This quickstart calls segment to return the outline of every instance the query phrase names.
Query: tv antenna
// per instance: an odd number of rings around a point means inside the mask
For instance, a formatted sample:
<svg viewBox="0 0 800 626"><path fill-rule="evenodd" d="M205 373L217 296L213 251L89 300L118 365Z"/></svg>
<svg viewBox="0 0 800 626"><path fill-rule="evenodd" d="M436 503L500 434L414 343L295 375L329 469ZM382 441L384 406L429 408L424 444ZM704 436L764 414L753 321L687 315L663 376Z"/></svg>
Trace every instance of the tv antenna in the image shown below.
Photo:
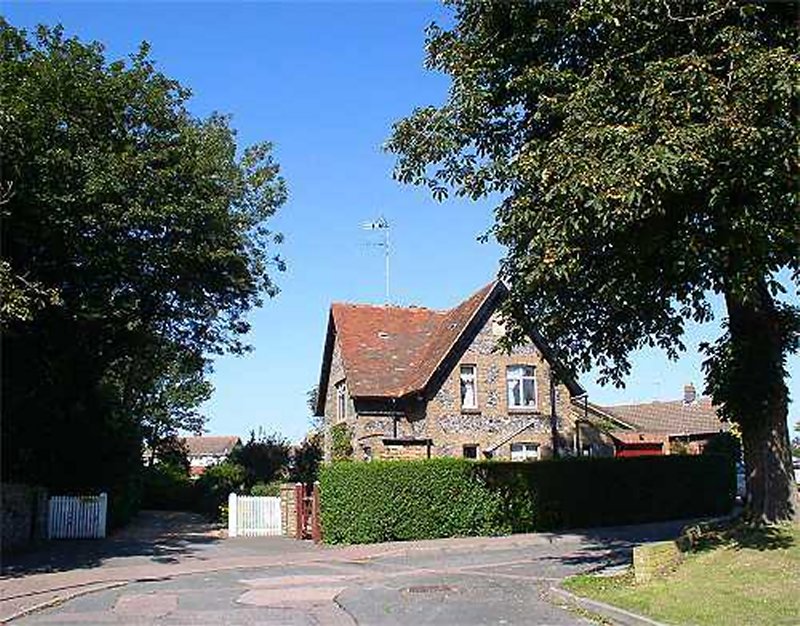
<svg viewBox="0 0 800 626"><path fill-rule="evenodd" d="M390 304L390 237L389 233L390 229L390 224L382 214L377 220L370 222L366 222L361 225L364 230L379 231L383 232L383 241L371 244L384 248L385 268L385 288L386 304Z"/></svg>

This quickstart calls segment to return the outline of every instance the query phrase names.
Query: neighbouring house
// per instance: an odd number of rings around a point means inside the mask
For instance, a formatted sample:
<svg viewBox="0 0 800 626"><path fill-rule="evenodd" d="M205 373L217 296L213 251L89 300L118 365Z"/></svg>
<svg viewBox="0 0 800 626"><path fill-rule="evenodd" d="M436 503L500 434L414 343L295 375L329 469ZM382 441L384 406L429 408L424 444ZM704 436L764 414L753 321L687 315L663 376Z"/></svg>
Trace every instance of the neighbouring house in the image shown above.
<svg viewBox="0 0 800 626"><path fill-rule="evenodd" d="M721 422L716 408L709 397L697 395L694 385L689 384L684 387L684 395L680 400L606 406L580 402L576 403L575 411L585 413L584 418L594 427L599 427L603 437L613 445L615 456L638 456L683 453L700 454L710 438L729 429L729 424Z"/></svg>
<svg viewBox="0 0 800 626"><path fill-rule="evenodd" d="M207 467L217 464L226 458L241 441L238 436L191 436L184 438L190 465L190 473L192 477L197 477L204 473Z"/></svg>
<svg viewBox="0 0 800 626"><path fill-rule="evenodd" d="M441 456L527 460L550 458L555 454L574 454L589 442L597 444L597 452L611 454L613 449L587 421L577 432L572 402L586 393L559 365L547 344L533 327L529 329L529 340L508 353L496 349L505 330L497 308L508 293L502 282L495 280L452 309L440 311L426 308L337 303L331 305L321 369L316 415L323 418L325 459L331 459L335 442L344 437L356 459L424 458Z"/></svg>

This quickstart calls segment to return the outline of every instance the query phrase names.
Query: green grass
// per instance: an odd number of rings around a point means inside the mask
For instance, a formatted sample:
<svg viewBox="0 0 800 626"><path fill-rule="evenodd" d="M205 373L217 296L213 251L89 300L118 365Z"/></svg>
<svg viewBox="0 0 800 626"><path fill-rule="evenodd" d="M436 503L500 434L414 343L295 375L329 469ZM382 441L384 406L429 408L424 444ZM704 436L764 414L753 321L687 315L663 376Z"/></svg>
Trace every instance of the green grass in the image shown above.
<svg viewBox="0 0 800 626"><path fill-rule="evenodd" d="M635 585L632 572L613 577L576 576L567 580L563 586L574 593L624 608L666 623L686 625L721 626L798 626L800 622L800 527L770 527L762 530L738 529L708 540L694 552L671 574L641 585Z"/></svg>

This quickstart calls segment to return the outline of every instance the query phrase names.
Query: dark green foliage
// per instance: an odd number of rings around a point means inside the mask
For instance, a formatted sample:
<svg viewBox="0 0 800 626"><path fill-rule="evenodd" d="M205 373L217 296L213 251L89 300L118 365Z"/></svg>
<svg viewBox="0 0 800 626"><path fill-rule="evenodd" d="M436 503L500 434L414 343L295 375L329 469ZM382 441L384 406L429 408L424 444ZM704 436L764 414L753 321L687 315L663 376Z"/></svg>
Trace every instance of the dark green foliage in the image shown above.
<svg viewBox="0 0 800 626"><path fill-rule="evenodd" d="M353 435L353 431L345 422L333 425L330 429L331 443L331 453L333 461L351 460L353 455L352 439Z"/></svg>
<svg viewBox="0 0 800 626"><path fill-rule="evenodd" d="M741 442L739 438L730 432L723 432L715 435L709 439L703 450L703 454L715 454L724 456L735 462L739 461L742 456Z"/></svg>
<svg viewBox="0 0 800 626"><path fill-rule="evenodd" d="M327 543L360 543L468 535L485 535L648 522L728 513L734 504L735 474L727 459L719 455L634 458L576 459L530 463L473 462L456 459L335 464L323 466L320 472L323 536Z"/></svg>
<svg viewBox="0 0 800 626"><path fill-rule="evenodd" d="M300 482L306 484L312 483L317 480L319 466L323 456L322 447L321 435L316 432L307 436L298 448L294 450L291 458L289 470L289 479L293 482Z"/></svg>
<svg viewBox="0 0 800 626"><path fill-rule="evenodd" d="M195 498L193 509L215 519L219 519L221 507L226 506L229 494L233 492L240 492L243 488L246 474L244 468L232 462L226 461L207 468L194 484Z"/></svg>
<svg viewBox="0 0 800 626"><path fill-rule="evenodd" d="M187 107L190 90L157 71L145 44L127 60L107 60L102 44L66 38L60 28L40 27L34 35L15 29L0 17L0 150L0 233L3 259L0 267L2 342L2 471L4 478L38 483L54 491L109 492L112 520L128 516L137 499L142 439L156 447L179 429L198 431L205 419L195 409L209 394L207 355L245 352L246 314L276 292L268 271L283 265L273 252L281 237L265 226L287 194L267 143L239 150L228 118L216 114L206 119L194 118Z"/></svg>
<svg viewBox="0 0 800 626"><path fill-rule="evenodd" d="M287 440L282 436L276 433L266 435L260 431L257 438L255 432L251 432L250 438L245 445L234 448L229 457L230 462L241 466L244 471L244 486L248 490L257 483L270 483L282 476L286 469L289 461L289 445Z"/></svg>
<svg viewBox="0 0 800 626"><path fill-rule="evenodd" d="M459 536L503 534L512 530L502 519L500 494L490 492L476 477L476 464L454 459L434 459L426 461L378 461L367 463L342 462L325 465L320 469L321 515L324 540L329 543L363 543Z"/></svg>
<svg viewBox="0 0 800 626"><path fill-rule="evenodd" d="M759 477L748 484L750 513L760 521L800 520L800 501L793 481L786 424L788 397L786 359L800 346L800 218L797 115L800 72L797 3L714 0L558 0L531 2L450 1L455 19L446 27L433 24L426 33L427 67L450 76L451 89L443 104L421 107L396 124L387 148L399 156L394 176L402 182L425 186L439 200L449 194L497 200L492 234L507 251L500 270L512 288L506 304L508 347L525 339L532 319L566 366L575 371L597 368L601 381L622 385L630 370L630 354L639 348L658 347L675 359L683 349L685 324L712 319L712 293L724 299L727 316L724 334L714 346L704 346L707 389L726 418L740 424L748 476Z"/></svg>
<svg viewBox="0 0 800 626"><path fill-rule="evenodd" d="M187 511L194 510L196 503L196 486L190 478L186 469L182 465L163 461L143 469L143 492L141 505L143 509L181 511Z"/></svg>
<svg viewBox="0 0 800 626"><path fill-rule="evenodd" d="M280 481L273 481L275 482L266 483L260 482L253 485L249 490L249 495L256 497L270 497L279 496L282 482Z"/></svg>

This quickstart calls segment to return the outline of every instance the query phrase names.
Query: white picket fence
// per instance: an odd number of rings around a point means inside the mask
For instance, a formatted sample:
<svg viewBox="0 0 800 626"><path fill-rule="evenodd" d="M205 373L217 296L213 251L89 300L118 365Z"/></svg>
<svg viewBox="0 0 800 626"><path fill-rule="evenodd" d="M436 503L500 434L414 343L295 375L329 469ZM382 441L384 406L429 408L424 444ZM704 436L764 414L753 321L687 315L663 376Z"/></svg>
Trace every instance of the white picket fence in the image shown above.
<svg viewBox="0 0 800 626"><path fill-rule="evenodd" d="M264 536L281 535L281 505L279 497L262 497L240 496L231 492L228 502L228 537L244 536Z"/></svg>
<svg viewBox="0 0 800 626"><path fill-rule="evenodd" d="M49 498L48 533L48 539L99 538L104 538L106 534L107 502L107 493L102 493L98 496L54 496Z"/></svg>

